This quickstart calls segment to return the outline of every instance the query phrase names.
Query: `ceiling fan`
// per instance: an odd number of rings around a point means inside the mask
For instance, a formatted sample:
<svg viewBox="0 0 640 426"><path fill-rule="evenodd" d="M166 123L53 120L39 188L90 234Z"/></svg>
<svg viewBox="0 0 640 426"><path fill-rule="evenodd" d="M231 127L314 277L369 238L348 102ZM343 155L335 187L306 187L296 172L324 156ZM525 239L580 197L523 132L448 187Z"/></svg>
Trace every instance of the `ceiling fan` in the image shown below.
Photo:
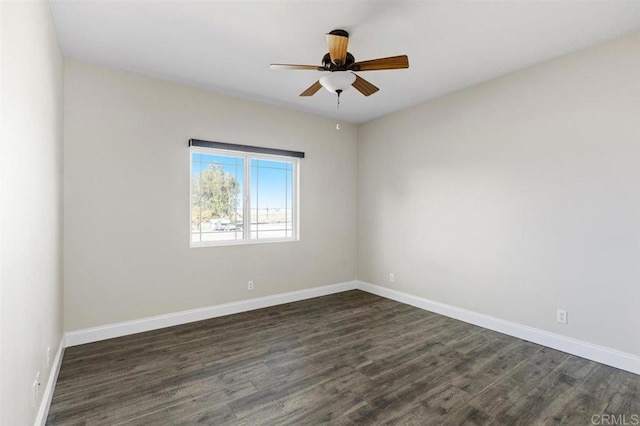
<svg viewBox="0 0 640 426"><path fill-rule="evenodd" d="M352 54L347 51L349 34L346 30L337 29L326 34L329 52L324 55L321 66L309 65L279 64L271 64L269 68L279 70L307 70L324 71L329 73L321 78L300 94L300 96L312 96L323 86L329 91L338 95L338 103L341 92L352 86L364 95L369 96L378 91L378 87L357 75L355 72L365 71L399 69L408 68L409 64L407 55L403 55L357 62Z"/></svg>

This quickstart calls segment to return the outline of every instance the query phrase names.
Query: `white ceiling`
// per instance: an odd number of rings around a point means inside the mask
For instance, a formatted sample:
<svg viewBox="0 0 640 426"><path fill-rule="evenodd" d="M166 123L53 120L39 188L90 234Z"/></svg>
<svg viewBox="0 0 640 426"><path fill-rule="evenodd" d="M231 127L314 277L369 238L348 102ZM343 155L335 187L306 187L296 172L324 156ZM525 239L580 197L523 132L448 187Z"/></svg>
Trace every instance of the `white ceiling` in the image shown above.
<svg viewBox="0 0 640 426"><path fill-rule="evenodd" d="M52 0L52 10L63 52L66 57L99 63L225 93L320 114L349 122L363 122L523 68L555 57L589 47L624 34L640 30L640 1L399 1L325 0L287 1L184 1L102 1ZM323 89L312 97L302 98L297 95L321 76L317 71L271 71L269 63L319 64L327 50L324 34L337 27L350 32L349 51L359 60L404 54L409 55L410 69L404 70L363 72L359 74L379 87L379 92L367 98L351 88L342 95L340 110L336 110L336 97Z"/></svg>

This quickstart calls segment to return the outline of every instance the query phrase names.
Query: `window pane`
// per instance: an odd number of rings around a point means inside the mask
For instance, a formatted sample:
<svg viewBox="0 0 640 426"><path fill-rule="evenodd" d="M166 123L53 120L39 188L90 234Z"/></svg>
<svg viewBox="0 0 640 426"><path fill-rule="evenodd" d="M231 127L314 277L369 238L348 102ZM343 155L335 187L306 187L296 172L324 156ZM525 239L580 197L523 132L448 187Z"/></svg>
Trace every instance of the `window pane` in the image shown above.
<svg viewBox="0 0 640 426"><path fill-rule="evenodd" d="M192 153L191 198L191 242L200 242L236 240L243 240L243 177L244 159L239 157Z"/></svg>
<svg viewBox="0 0 640 426"><path fill-rule="evenodd" d="M293 162L251 159L251 231L250 238L255 239L265 239L293 237Z"/></svg>

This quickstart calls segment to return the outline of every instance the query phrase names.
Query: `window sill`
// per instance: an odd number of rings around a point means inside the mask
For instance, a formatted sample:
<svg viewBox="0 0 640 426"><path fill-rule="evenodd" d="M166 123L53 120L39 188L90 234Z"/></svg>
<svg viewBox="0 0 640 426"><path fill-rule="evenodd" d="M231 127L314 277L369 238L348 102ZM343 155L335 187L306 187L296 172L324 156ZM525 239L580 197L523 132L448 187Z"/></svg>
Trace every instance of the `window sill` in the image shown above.
<svg viewBox="0 0 640 426"><path fill-rule="evenodd" d="M231 241L209 242L190 242L190 248L222 247L227 246L253 245L260 244L287 243L298 242L301 240L298 238L285 238L279 239L273 238L275 239L253 240L235 240Z"/></svg>

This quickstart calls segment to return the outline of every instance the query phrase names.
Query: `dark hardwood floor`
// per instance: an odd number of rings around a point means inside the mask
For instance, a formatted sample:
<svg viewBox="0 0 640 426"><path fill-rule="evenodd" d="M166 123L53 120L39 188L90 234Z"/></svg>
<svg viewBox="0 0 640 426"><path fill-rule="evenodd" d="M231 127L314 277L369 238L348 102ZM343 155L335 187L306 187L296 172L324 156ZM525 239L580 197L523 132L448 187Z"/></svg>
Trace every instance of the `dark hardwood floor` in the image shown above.
<svg viewBox="0 0 640 426"><path fill-rule="evenodd" d="M359 291L343 293L65 349L47 425L148 425L231 424L235 425L380 424L471 424L557 424L590 425L593 414L626 415L627 422L640 413L640 376Z"/></svg>

